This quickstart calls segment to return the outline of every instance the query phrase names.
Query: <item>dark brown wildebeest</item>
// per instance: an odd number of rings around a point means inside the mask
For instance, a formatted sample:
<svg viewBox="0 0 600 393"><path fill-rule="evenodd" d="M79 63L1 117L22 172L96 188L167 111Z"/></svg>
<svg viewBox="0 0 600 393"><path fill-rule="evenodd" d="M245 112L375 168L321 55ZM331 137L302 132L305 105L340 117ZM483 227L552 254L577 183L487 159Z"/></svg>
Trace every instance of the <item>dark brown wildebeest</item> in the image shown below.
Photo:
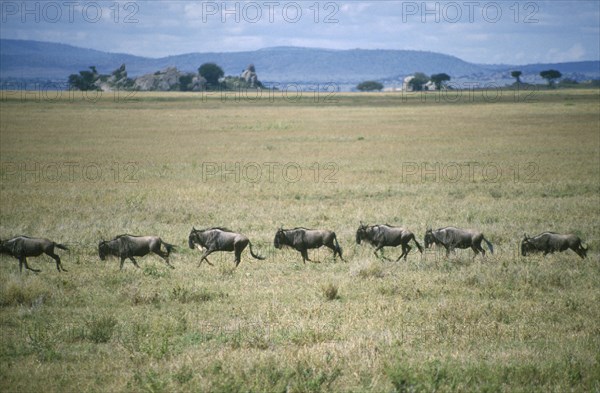
<svg viewBox="0 0 600 393"><path fill-rule="evenodd" d="M481 242L485 241L491 253L493 254L493 246L484 236L482 232L471 230L462 229L454 227L447 227L434 230L428 228L424 237L425 247L428 248L434 243L443 246L446 250L446 256L449 256L450 251L454 251L455 248L464 249L471 247L475 254L473 258L475 258L480 251L484 257L485 255L485 251L481 246Z"/></svg>
<svg viewBox="0 0 600 393"><path fill-rule="evenodd" d="M175 268L169 262L168 257L175 247L174 245L166 243L159 236L136 236L124 234L116 237L112 240L108 241L103 240L99 242L98 249L99 258L104 261L107 256L113 255L120 258L120 270L122 270L125 259L129 258L138 269L139 267L134 257L142 257L152 252L163 258L166 264L173 269ZM161 245L164 245L166 252L161 250Z"/></svg>
<svg viewBox="0 0 600 393"><path fill-rule="evenodd" d="M277 230L274 240L274 247L280 249L284 246L290 247L300 252L304 263L308 260L312 262L308 257L307 250L319 248L325 246L332 250L334 259L338 254L343 262L342 251L337 240L335 232L327 230L317 230L298 227L291 229L285 229L281 228Z"/></svg>
<svg viewBox="0 0 600 393"><path fill-rule="evenodd" d="M392 226L386 224L370 225L366 225L361 222L356 234L356 243L361 245L361 241L366 241L376 248L374 252L378 258L377 251L381 250L381 257L388 259L383 256L383 247L396 247L400 245L402 246L402 252L396 261L399 261L403 256L406 262L408 254L412 248L408 243L412 240L416 245L420 253L422 253L423 249L412 232L405 228Z"/></svg>
<svg viewBox="0 0 600 393"><path fill-rule="evenodd" d="M60 257L54 253L54 247L64 250L69 250L66 246L44 238L33 238L25 236L19 236L14 238L0 242L0 253L11 255L19 260L19 268L21 273L23 265L24 265L26 269L36 272L40 272L42 270L30 268L28 265L26 257L36 257L44 253L52 258L56 261L56 267L59 272L63 271L67 272L67 270L62 266Z"/></svg>
<svg viewBox="0 0 600 393"><path fill-rule="evenodd" d="M543 252L544 256L550 253L561 252L570 249L572 250L583 259L587 256L587 252L588 248L583 248L581 239L577 236L573 234L560 234L552 232L544 232L533 237L528 237L525 233L521 245L521 252L524 257L528 253Z"/></svg>
<svg viewBox="0 0 600 393"><path fill-rule="evenodd" d="M199 267L204 259L209 265L214 266L206 257L214 252L219 251L235 252L235 266L237 267L241 261L241 254L245 248L249 245L250 254L254 259L263 260L266 258L253 253L252 244L247 237L243 235L222 227L212 227L214 228L200 229L192 228L188 240L188 244L191 249L196 247L204 249L200 260Z"/></svg>

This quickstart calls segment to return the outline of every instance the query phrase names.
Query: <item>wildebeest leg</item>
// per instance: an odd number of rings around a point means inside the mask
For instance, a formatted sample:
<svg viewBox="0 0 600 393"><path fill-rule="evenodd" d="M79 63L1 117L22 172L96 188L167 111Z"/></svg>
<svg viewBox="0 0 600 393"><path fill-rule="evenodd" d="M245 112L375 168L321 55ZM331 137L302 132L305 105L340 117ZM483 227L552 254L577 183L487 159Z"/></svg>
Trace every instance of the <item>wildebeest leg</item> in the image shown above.
<svg viewBox="0 0 600 393"><path fill-rule="evenodd" d="M384 246L377 246L375 250L374 249L374 253L377 258L381 258L385 260L390 260L389 258L385 257L383 249ZM381 253L381 256L377 255L377 251L378 251L381 250L380 255Z"/></svg>
<svg viewBox="0 0 600 393"><path fill-rule="evenodd" d="M446 258L449 258L451 247L452 246L448 246L444 245L444 246L446 250ZM453 247L452 250L453 251L454 251Z"/></svg>
<svg viewBox="0 0 600 393"><path fill-rule="evenodd" d="M124 265L124 262L126 258L125 257L121 257L120 262L120 270L122 270Z"/></svg>
<svg viewBox="0 0 600 393"><path fill-rule="evenodd" d="M174 266L171 265L168 259L168 255L164 257L163 258L165 262L171 269L175 269Z"/></svg>
<svg viewBox="0 0 600 393"><path fill-rule="evenodd" d="M402 252L398 258L397 257L396 262L398 262L401 258L405 256L405 247L403 243L402 245Z"/></svg>
<svg viewBox="0 0 600 393"><path fill-rule="evenodd" d="M211 266L215 266L208 260L209 259L205 257L203 258L202 257L198 266L199 268L202 262L204 258L205 261ZM203 255L206 250L205 248L198 244L196 244L197 249L203 253Z"/></svg>
<svg viewBox="0 0 600 393"><path fill-rule="evenodd" d="M214 250L206 249L203 253L201 257L200 262L198 266L199 268L201 265L203 260L206 260L209 265L214 266L207 258L207 256L211 254L213 252L217 250Z"/></svg>
<svg viewBox="0 0 600 393"><path fill-rule="evenodd" d="M53 253L49 253L48 255L54 259L56 263L57 270L61 273L61 269L66 272L68 271L62 267L61 260L59 256Z"/></svg>
<svg viewBox="0 0 600 393"><path fill-rule="evenodd" d="M485 258L486 254L486 253L482 246L481 247L481 243L479 246L479 250L482 254L482 257Z"/></svg>
<svg viewBox="0 0 600 393"><path fill-rule="evenodd" d="M234 259L235 265L236 267L240 264L241 260L241 255L247 244L248 243L244 243L240 242L241 243L235 243L234 246L235 261Z"/></svg>
<svg viewBox="0 0 600 393"><path fill-rule="evenodd" d="M160 256L170 268L174 269L174 266L171 265L168 259L169 255L168 251L167 254L159 249L157 250L155 250L154 253Z"/></svg>
<svg viewBox="0 0 600 393"><path fill-rule="evenodd" d="M406 244L402 244L402 253L398 258L396 261L397 263L403 256L405 261L407 260L407 256L412 248L410 245Z"/></svg>
<svg viewBox="0 0 600 393"><path fill-rule="evenodd" d="M475 259L479 252L479 251L476 246L477 245L472 245L471 247L474 252L473 260L474 259ZM483 249L482 252L484 252Z"/></svg>
<svg viewBox="0 0 600 393"><path fill-rule="evenodd" d="M327 244L324 245L333 251L333 256L334 260L335 260L337 252L335 247L333 243L333 241L332 241Z"/></svg>
<svg viewBox="0 0 600 393"><path fill-rule="evenodd" d="M327 247L333 251L333 257L335 262L336 255L339 255L341 260L344 261L344 258L342 257L341 248L339 245L335 236L333 236L328 242L324 244Z"/></svg>
<svg viewBox="0 0 600 393"><path fill-rule="evenodd" d="M41 271L40 269L36 269L30 268L25 257L24 256L19 258L20 266L20 272L22 272L22 266L24 265L26 268L27 269L37 273Z"/></svg>
<svg viewBox="0 0 600 393"><path fill-rule="evenodd" d="M307 252L307 249L303 249L299 250L302 256L304 264L308 260L309 262L313 262L309 259Z"/></svg>
<svg viewBox="0 0 600 393"><path fill-rule="evenodd" d="M137 262L133 257L129 257L129 258L132 262L137 268L141 268L140 267Z"/></svg>

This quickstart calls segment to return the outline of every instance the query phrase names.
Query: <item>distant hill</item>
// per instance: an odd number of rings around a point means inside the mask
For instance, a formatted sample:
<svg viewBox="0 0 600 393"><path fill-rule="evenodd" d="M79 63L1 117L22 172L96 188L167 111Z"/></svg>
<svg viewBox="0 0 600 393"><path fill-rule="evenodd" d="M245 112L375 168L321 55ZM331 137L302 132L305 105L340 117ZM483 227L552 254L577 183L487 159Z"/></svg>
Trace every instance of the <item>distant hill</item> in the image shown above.
<svg viewBox="0 0 600 393"><path fill-rule="evenodd" d="M94 65L100 73L109 73L125 62L129 77L136 77L173 66L184 72L195 72L202 63L215 62L221 66L227 75L239 75L250 63L254 64L261 82L288 83L297 82L303 84L333 82L349 88L362 81L372 79L389 83L399 83L403 77L418 71L428 74L444 72L450 75L453 81L494 81L511 83L510 71L516 69L523 71L523 79L527 80L529 74L538 74L541 69L557 68L565 76L583 79L600 78L600 61L590 61L556 64L535 64L523 66L503 65L482 65L470 63L453 56L432 52L405 50L368 50L362 49L338 50L292 47L277 47L245 52L194 53L158 58L149 58L117 53L111 53L48 42L2 39L0 43L0 76L1 80L41 80L66 81L69 75Z"/></svg>

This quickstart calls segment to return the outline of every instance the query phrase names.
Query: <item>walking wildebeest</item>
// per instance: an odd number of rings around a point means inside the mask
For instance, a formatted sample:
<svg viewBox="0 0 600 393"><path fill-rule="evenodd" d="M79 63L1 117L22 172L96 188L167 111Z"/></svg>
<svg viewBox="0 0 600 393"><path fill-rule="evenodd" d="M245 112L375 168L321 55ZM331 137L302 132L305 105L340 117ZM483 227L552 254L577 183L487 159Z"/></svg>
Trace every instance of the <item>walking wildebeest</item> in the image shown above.
<svg viewBox="0 0 600 393"><path fill-rule="evenodd" d="M274 240L274 247L279 249L286 245L300 252L304 263L308 260L312 262L308 257L307 250L319 248L324 245L333 251L333 257L339 255L343 262L342 250L337 240L335 232L327 230L316 230L299 227L292 229L285 229L281 228L277 230Z"/></svg>
<svg viewBox="0 0 600 393"><path fill-rule="evenodd" d="M433 243L444 246L446 250L446 256L449 256L450 251L454 251L455 248L465 249L471 247L475 254L473 258L475 258L480 251L484 257L485 255L485 251L481 246L482 240L485 241L491 253L493 254L493 246L484 236L481 232L473 230L469 230L452 227L446 227L435 230L427 229L424 240L426 249Z"/></svg>
<svg viewBox="0 0 600 393"><path fill-rule="evenodd" d="M361 245L361 241L365 241L376 247L374 253L378 258L377 251L382 250L381 255L383 258L383 247L396 247L401 244L402 248L402 254L398 257L396 261L399 261L403 256L406 262L406 258L412 247L408 244L412 239L421 253L423 253L423 249L412 232L404 228L391 226L387 224L375 225L365 225L361 222L356 234L356 243Z"/></svg>
<svg viewBox="0 0 600 393"><path fill-rule="evenodd" d="M528 237L525 233L521 245L521 252L523 256L526 256L528 252L532 253L537 252L543 252L544 256L550 253L561 252L570 249L577 253L583 260L586 257L588 248L583 248L581 239L577 236L573 234L559 234L551 232L544 232L533 237Z"/></svg>
<svg viewBox="0 0 600 393"><path fill-rule="evenodd" d="M188 242L189 246L192 250L195 246L204 248L199 267L204 259L209 265L214 266L206 257L214 252L219 251L235 252L235 266L237 267L241 261L241 254L248 244L250 253L253 258L260 260L266 259L260 255L254 254L251 243L247 237L243 235L222 227L216 227L198 230L193 227L189 235Z"/></svg>
<svg viewBox="0 0 600 393"><path fill-rule="evenodd" d="M69 249L65 246L44 238L33 238L25 236L20 236L0 242L0 253L11 255L19 260L19 269L21 273L23 265L29 270L36 272L40 272L42 270L30 268L25 257L36 257L44 253L52 258L56 261L56 267L59 272L63 271L67 272L67 270L62 266L60 257L53 252L55 247L63 250L67 250Z"/></svg>
<svg viewBox="0 0 600 393"><path fill-rule="evenodd" d="M129 258L138 269L139 267L134 257L142 257L152 252L163 258L166 264L173 269L175 268L169 263L168 258L175 246L167 243L157 236L136 236L124 234L116 237L112 240L108 241L100 241L98 247L99 258L104 261L107 256L112 255L120 258L120 270L122 270L125 259ZM166 252L162 251L161 245L165 246Z"/></svg>

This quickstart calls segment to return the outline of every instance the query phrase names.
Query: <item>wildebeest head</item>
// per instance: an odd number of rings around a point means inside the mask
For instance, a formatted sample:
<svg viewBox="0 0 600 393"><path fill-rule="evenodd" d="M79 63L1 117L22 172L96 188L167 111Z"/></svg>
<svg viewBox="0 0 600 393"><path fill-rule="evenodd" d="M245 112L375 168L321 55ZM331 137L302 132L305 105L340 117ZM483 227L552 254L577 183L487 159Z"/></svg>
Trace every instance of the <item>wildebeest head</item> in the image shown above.
<svg viewBox="0 0 600 393"><path fill-rule="evenodd" d="M529 241L529 237L525 232L523 235L523 240L521 240L521 255L523 256L527 256L527 252L531 252L535 249L534 245Z"/></svg>
<svg viewBox="0 0 600 393"><path fill-rule="evenodd" d="M0 240L0 253L5 254L12 254L12 248L9 246L8 241L6 241Z"/></svg>
<svg viewBox="0 0 600 393"><path fill-rule="evenodd" d="M527 253L533 253L531 252L539 251L534 242L526 233L524 234L523 235L523 240L521 240L521 255L525 257L526 255L527 257Z"/></svg>
<svg viewBox="0 0 600 393"><path fill-rule="evenodd" d="M285 239L285 234L283 228L279 228L276 233L275 235L274 242L274 246L276 249L280 249L285 243L286 237Z"/></svg>
<svg viewBox="0 0 600 393"><path fill-rule="evenodd" d="M357 228L356 237L356 243L360 245L362 240L368 240L368 225L366 225L361 222L358 229Z"/></svg>
<svg viewBox="0 0 600 393"><path fill-rule="evenodd" d="M424 238L424 242L425 248L429 248L431 245L435 243L435 238L433 234L433 232L431 228L429 228L428 230L427 228Z"/></svg>
<svg viewBox="0 0 600 393"><path fill-rule="evenodd" d="M109 246L107 241L102 240L99 242L98 249L98 253L100 260L104 261L109 253Z"/></svg>
<svg viewBox="0 0 600 393"><path fill-rule="evenodd" d="M581 255L582 253L583 257L587 257L587 251L589 247L589 244L588 246L584 248L582 244L581 247Z"/></svg>
<svg viewBox="0 0 600 393"><path fill-rule="evenodd" d="M198 241L197 238L197 234L198 230L197 230L193 227L189 235L188 240L188 244L190 249L194 249L195 247L195 243L199 242Z"/></svg>

